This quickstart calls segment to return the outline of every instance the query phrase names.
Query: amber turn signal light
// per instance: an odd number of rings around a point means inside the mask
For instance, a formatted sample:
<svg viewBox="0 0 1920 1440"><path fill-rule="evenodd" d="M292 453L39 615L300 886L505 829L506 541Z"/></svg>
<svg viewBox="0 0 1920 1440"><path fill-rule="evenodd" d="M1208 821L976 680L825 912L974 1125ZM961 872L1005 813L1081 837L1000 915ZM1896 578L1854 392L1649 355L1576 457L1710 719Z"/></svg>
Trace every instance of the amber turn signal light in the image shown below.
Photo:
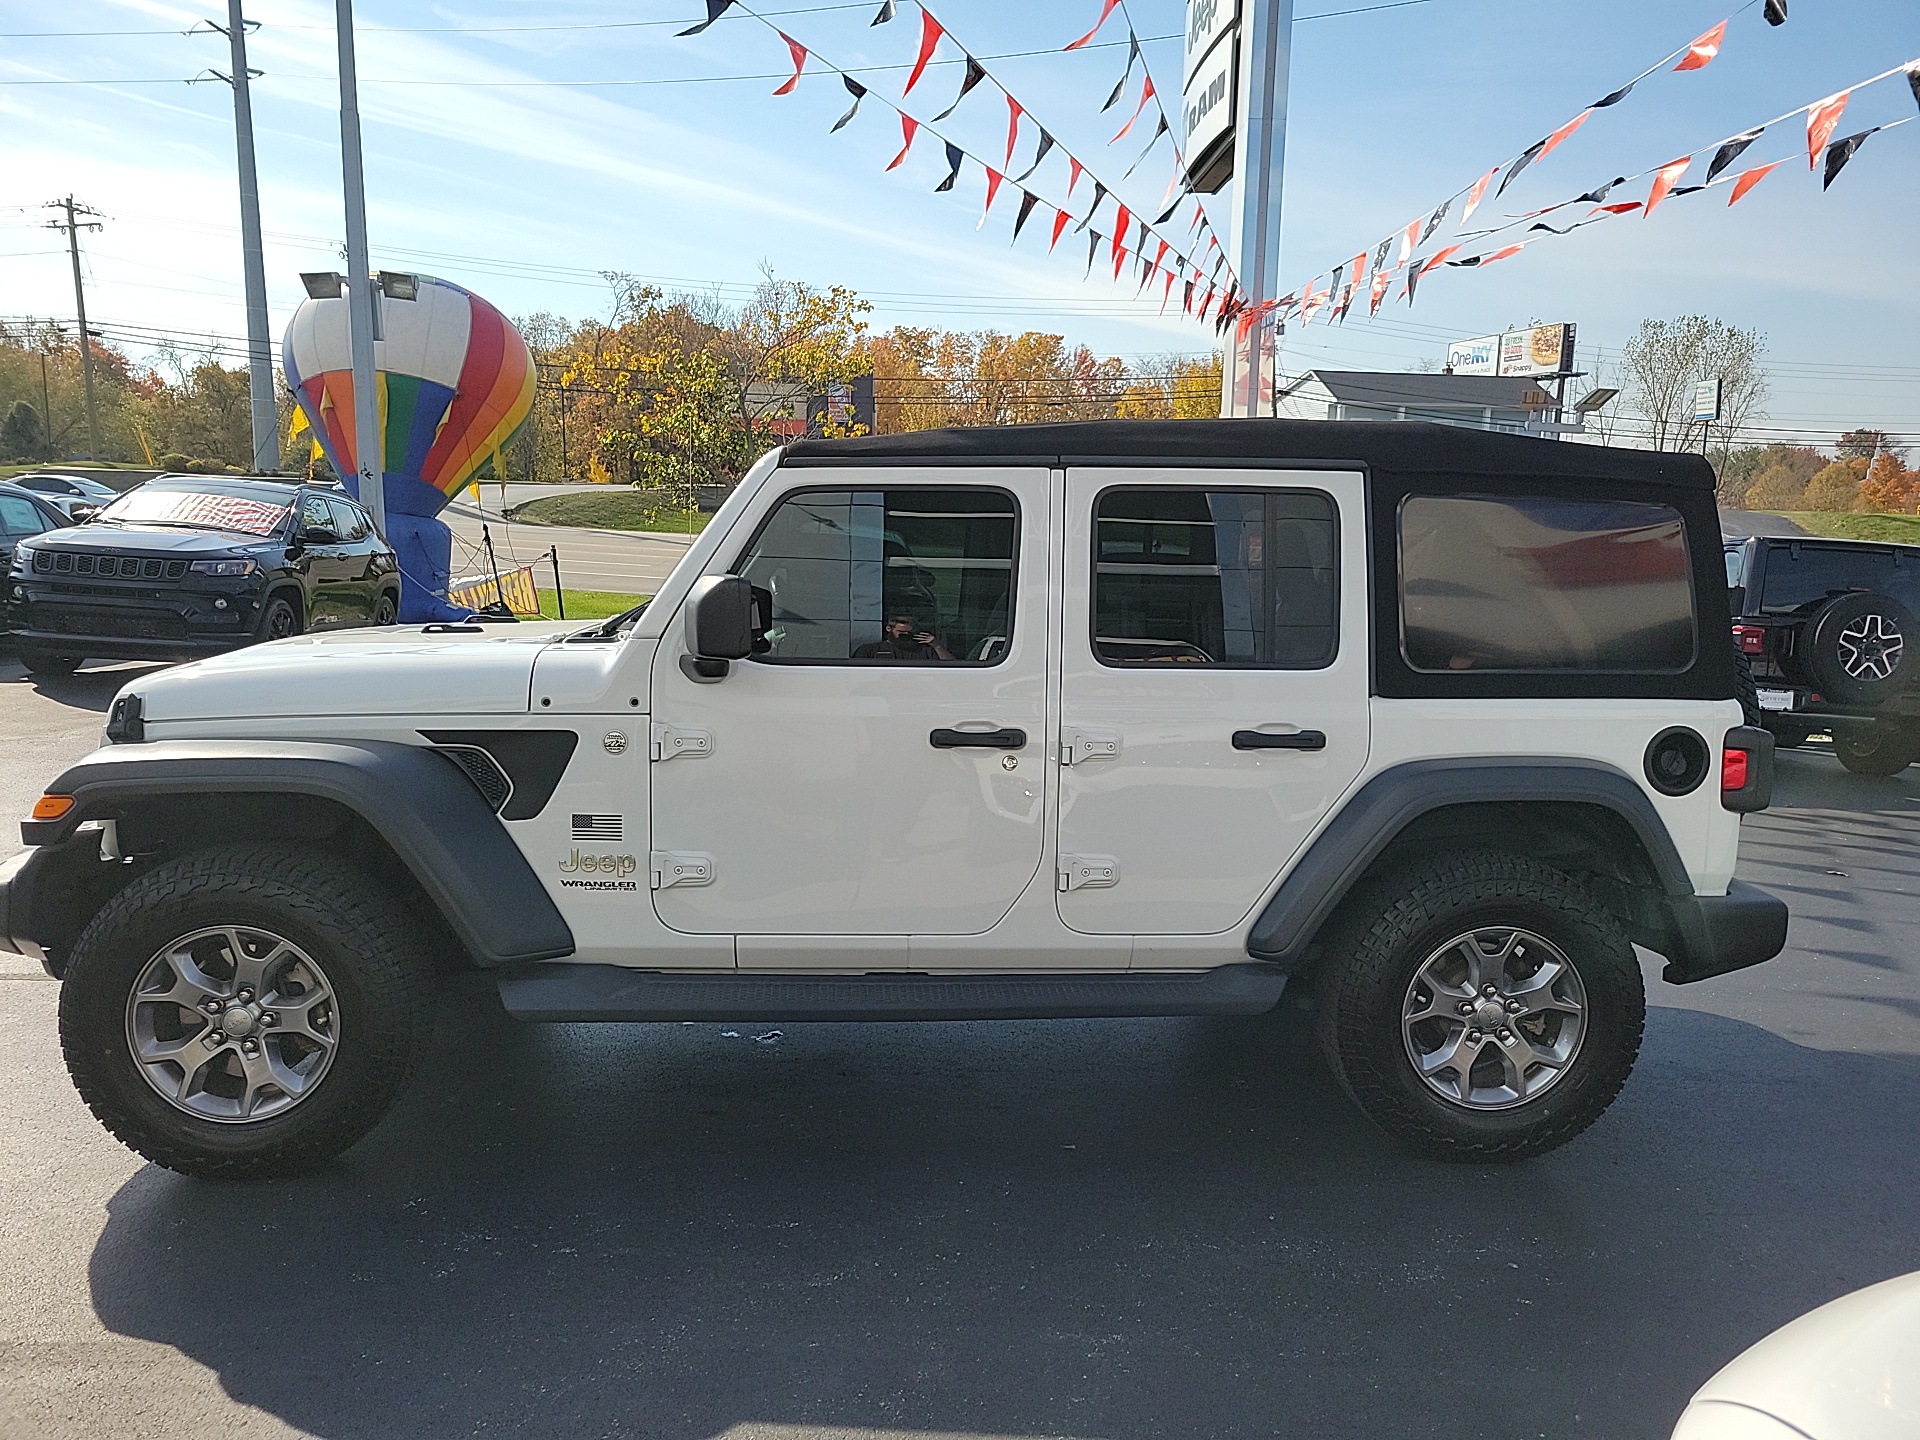
<svg viewBox="0 0 1920 1440"><path fill-rule="evenodd" d="M65 816L73 807L75 802L74 797L67 795L44 794L36 802L32 811L32 819L42 821L57 820Z"/></svg>

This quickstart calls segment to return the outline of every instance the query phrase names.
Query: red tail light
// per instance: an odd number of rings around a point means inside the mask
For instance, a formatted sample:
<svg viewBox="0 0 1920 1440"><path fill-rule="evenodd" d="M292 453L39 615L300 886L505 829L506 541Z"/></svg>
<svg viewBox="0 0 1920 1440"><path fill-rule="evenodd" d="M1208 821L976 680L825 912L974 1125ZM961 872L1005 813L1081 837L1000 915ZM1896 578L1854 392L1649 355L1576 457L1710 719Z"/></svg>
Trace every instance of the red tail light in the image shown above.
<svg viewBox="0 0 1920 1440"><path fill-rule="evenodd" d="M1734 625L1733 636L1740 651L1748 655L1760 655L1764 653L1766 632L1764 627L1752 625Z"/></svg>
<svg viewBox="0 0 1920 1440"><path fill-rule="evenodd" d="M1743 791L1748 786L1750 757L1747 751L1729 748L1723 752L1722 775L1722 794Z"/></svg>

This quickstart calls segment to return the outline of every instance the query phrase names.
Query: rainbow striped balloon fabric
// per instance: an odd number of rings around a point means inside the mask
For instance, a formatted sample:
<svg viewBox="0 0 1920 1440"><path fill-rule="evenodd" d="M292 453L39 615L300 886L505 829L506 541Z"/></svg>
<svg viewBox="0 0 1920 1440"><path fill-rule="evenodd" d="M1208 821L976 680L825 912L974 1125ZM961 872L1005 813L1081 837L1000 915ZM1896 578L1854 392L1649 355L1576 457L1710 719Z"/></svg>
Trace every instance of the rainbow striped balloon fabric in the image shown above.
<svg viewBox="0 0 1920 1440"><path fill-rule="evenodd" d="M376 290L384 338L375 343L375 361L383 449L384 501L388 512L433 517L472 480L477 470L505 447L530 414L535 392L535 370L530 350L514 326L486 300L450 282L418 274L415 300L396 298ZM282 348L285 377L330 462L356 495L358 466L346 295L303 301L288 325Z"/></svg>

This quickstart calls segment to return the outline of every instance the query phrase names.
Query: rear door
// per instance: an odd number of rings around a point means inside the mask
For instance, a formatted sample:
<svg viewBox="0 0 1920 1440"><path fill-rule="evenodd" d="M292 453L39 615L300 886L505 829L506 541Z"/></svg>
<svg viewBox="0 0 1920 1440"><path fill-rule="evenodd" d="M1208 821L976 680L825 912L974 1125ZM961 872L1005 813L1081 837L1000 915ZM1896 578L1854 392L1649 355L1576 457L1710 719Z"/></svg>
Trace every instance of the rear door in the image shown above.
<svg viewBox="0 0 1920 1440"><path fill-rule="evenodd" d="M684 624L670 626L655 660L651 781L653 902L664 924L684 932L737 934L741 967L905 968L909 935L973 935L993 928L1035 878L1043 856L1047 734L1047 574L1050 474L1045 468L916 468L792 472L793 480L716 568L745 576L773 597L769 653L740 663L719 683L698 684L683 670Z"/></svg>
<svg viewBox="0 0 1920 1440"><path fill-rule="evenodd" d="M1214 935L1240 926L1365 765L1369 747L1364 500L1360 474L1088 467L1068 471L1062 636L1058 908L1070 929L1095 934Z"/></svg>
<svg viewBox="0 0 1920 1440"><path fill-rule="evenodd" d="M333 516L336 533L340 540L343 565L341 588L337 598L342 610L342 623L358 625L370 623L376 590L374 559L376 547L370 518L355 505L338 497L327 497L327 505Z"/></svg>

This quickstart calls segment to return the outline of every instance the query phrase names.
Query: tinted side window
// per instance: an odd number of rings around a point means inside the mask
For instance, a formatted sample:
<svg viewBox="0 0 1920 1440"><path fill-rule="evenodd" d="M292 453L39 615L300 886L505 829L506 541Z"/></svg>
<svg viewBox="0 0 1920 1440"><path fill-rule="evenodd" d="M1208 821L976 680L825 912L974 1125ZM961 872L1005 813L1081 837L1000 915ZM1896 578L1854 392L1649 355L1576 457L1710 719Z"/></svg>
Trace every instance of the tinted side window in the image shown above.
<svg viewBox="0 0 1920 1440"><path fill-rule="evenodd" d="M333 530L334 522L325 497L317 495L309 494L301 501L300 522L303 529Z"/></svg>
<svg viewBox="0 0 1920 1440"><path fill-rule="evenodd" d="M1094 653L1105 665L1182 664L1259 668L1312 669L1330 664L1337 648L1336 511L1329 495L1304 491L1115 488L1102 493L1095 508Z"/></svg>
<svg viewBox="0 0 1920 1440"><path fill-rule="evenodd" d="M1920 601L1920 564L1895 550L1844 549L1810 545L1777 545L1769 547L1765 562L1763 613L1786 614L1817 608L1831 598L1852 591L1875 591L1892 596L1911 606Z"/></svg>
<svg viewBox="0 0 1920 1440"><path fill-rule="evenodd" d="M35 505L21 496L0 496L0 533L16 539L39 534L52 527L42 516Z"/></svg>
<svg viewBox="0 0 1920 1440"><path fill-rule="evenodd" d="M1004 491L982 488L801 491L781 501L735 569L774 596L770 651L759 659L780 662L919 664L997 663L1010 645L1014 572L1019 515L1015 499Z"/></svg>
<svg viewBox="0 0 1920 1440"><path fill-rule="evenodd" d="M326 503L332 514L334 530L343 541L357 541L365 538L371 526L369 517L355 505L329 496Z"/></svg>
<svg viewBox="0 0 1920 1440"><path fill-rule="evenodd" d="M1570 499L1412 496L1401 507L1399 540L1403 654L1416 671L1606 672L1673 673L1690 668L1696 654L1694 597L1684 523L1677 511L1662 505Z"/></svg>

